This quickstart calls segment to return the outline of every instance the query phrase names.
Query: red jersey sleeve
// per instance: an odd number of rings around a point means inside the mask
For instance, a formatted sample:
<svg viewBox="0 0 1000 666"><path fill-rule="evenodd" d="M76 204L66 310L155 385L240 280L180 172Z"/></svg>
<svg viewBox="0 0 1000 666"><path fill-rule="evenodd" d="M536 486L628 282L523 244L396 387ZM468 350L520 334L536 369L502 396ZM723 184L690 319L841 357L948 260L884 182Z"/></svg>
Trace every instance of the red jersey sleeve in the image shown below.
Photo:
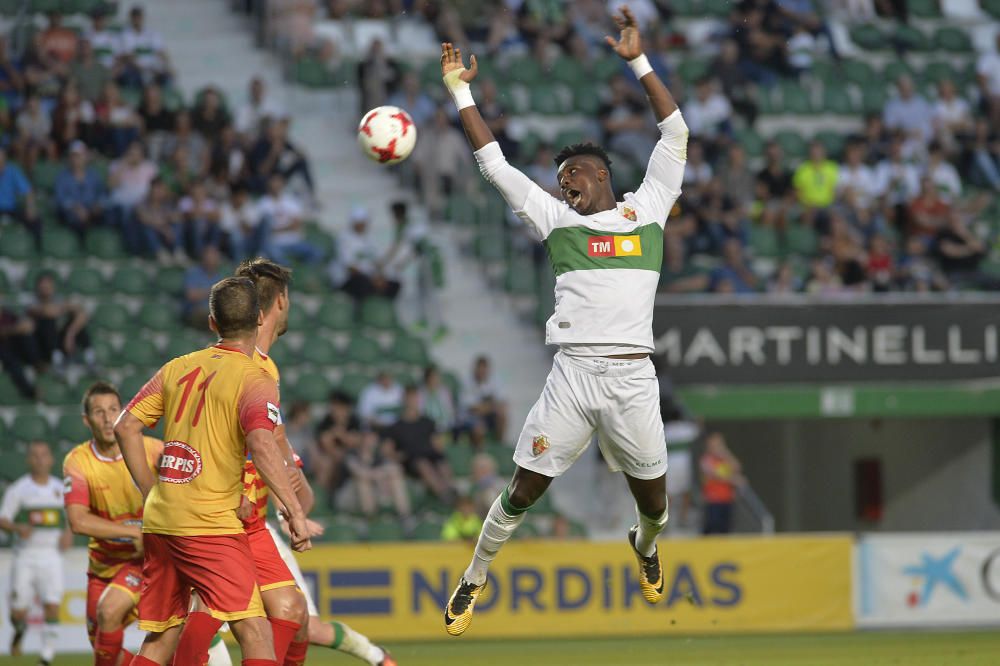
<svg viewBox="0 0 1000 666"><path fill-rule="evenodd" d="M280 411L278 407L278 398L276 382L263 370L256 372L249 373L245 378L238 401L237 408L240 424L245 434L257 429L265 429L273 432L276 426L280 421Z"/></svg>
<svg viewBox="0 0 1000 666"><path fill-rule="evenodd" d="M163 368L161 368L140 390L127 405L126 410L141 421L148 428L153 428L162 416L164 411L163 380Z"/></svg>
<svg viewBox="0 0 1000 666"><path fill-rule="evenodd" d="M67 457L63 464L64 486L64 505L79 504L90 507L89 489L89 485L82 471L79 467L77 462L70 457Z"/></svg>

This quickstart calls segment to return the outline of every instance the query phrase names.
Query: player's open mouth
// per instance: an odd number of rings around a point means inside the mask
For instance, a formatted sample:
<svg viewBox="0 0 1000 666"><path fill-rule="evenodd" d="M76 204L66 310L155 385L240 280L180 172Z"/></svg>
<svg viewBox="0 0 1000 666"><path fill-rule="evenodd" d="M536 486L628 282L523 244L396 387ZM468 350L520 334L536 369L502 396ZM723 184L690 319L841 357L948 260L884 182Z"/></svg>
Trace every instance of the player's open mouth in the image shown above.
<svg viewBox="0 0 1000 666"><path fill-rule="evenodd" d="M563 192L564 200L574 208L578 206L580 202L581 198L581 194L579 191L571 189L565 189Z"/></svg>

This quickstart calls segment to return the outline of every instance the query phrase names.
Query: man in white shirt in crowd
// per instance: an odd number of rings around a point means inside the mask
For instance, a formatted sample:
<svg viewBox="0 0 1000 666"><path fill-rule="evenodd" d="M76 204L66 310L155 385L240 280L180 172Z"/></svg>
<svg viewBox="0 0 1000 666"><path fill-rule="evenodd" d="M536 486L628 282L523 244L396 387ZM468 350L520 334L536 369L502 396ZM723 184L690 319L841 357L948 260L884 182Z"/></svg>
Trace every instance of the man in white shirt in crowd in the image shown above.
<svg viewBox="0 0 1000 666"><path fill-rule="evenodd" d="M307 240L304 233L305 215L305 208L297 197L285 189L285 178L276 172L268 180L267 194L258 201L258 210L263 222L267 224L266 239L264 243L265 254L275 262L288 265L293 260L314 264L322 259L322 251Z"/></svg>
<svg viewBox="0 0 1000 666"><path fill-rule="evenodd" d="M338 256L330 265L330 275L332 282L358 302L370 296L393 298L399 293L400 282L386 278L379 269L378 261L379 255L374 243L368 233L369 213L363 206L356 206L351 210L348 230L338 237Z"/></svg>
<svg viewBox="0 0 1000 666"><path fill-rule="evenodd" d="M366 429L376 429L386 428L396 422L402 408L404 393L403 387L385 370L379 372L375 381L365 387L358 398L357 413L359 418Z"/></svg>
<svg viewBox="0 0 1000 666"><path fill-rule="evenodd" d="M221 209L219 226L226 239L230 255L235 258L256 256L262 252L262 241L267 227L263 224L259 206L252 200L246 187L240 183L231 189L229 200L225 201Z"/></svg>
<svg viewBox="0 0 1000 666"><path fill-rule="evenodd" d="M102 9L98 9L92 15L92 25L86 36L86 40L91 44L95 59L108 70L114 70L117 64L117 59L122 50L121 35L107 28L108 13Z"/></svg>
<svg viewBox="0 0 1000 666"><path fill-rule="evenodd" d="M145 26L144 9L140 6L133 6L129 13L129 23L122 32L121 41L121 52L131 68L137 69L141 74L143 82L155 81L163 85L167 84L171 77L170 61L161 34Z"/></svg>
<svg viewBox="0 0 1000 666"><path fill-rule="evenodd" d="M473 441L477 445L485 440L486 435L492 433L496 441L505 441L507 424L507 404L500 385L493 374L490 359L485 355L475 358L471 377L463 396L463 402L467 416L467 421Z"/></svg>
<svg viewBox="0 0 1000 666"><path fill-rule="evenodd" d="M41 440L29 443L27 455L29 473L20 478L7 488L0 503L0 529L16 535L11 572L11 620L14 630L10 651L12 656L21 655L21 644L27 628L28 611L36 598L40 600L44 608L45 625L43 629L39 666L48 666L54 657L57 640L57 627L63 594L62 552L72 544L72 534L67 527L63 505L63 482L50 474L54 460L49 445Z"/></svg>
<svg viewBox="0 0 1000 666"><path fill-rule="evenodd" d="M995 51L982 53L978 59L976 65L977 81L979 85L982 98L988 110L991 122L994 127L1000 126L1000 30L996 35Z"/></svg>
<svg viewBox="0 0 1000 666"><path fill-rule="evenodd" d="M714 80L707 76L698 81L694 96L685 104L683 112L687 120L691 136L711 142L718 138L719 134L726 131L732 115L732 108L727 98L721 94Z"/></svg>
<svg viewBox="0 0 1000 666"><path fill-rule="evenodd" d="M932 108L925 98L915 91L912 79L906 75L902 75L897 81L897 96L887 102L883 112L883 121L887 130L903 130L909 139L913 139L922 145L929 141L932 135Z"/></svg>
<svg viewBox="0 0 1000 666"><path fill-rule="evenodd" d="M235 120L235 126L240 135L249 140L255 139L260 133L262 129L262 123L265 118L276 118L282 116L283 112L271 97L267 95L266 85L261 77L255 76L250 81L248 89L248 100L237 112Z"/></svg>

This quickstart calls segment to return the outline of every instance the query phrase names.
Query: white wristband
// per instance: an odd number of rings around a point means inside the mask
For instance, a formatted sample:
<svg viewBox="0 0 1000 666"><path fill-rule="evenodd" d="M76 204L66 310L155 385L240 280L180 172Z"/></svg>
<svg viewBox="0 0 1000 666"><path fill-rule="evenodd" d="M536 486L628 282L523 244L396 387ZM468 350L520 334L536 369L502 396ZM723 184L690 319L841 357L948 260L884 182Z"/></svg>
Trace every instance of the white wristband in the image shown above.
<svg viewBox="0 0 1000 666"><path fill-rule="evenodd" d="M644 54L640 54L640 55L627 63L632 70L637 79L640 79L647 74L653 71L653 69L648 60L647 56Z"/></svg>
<svg viewBox="0 0 1000 666"><path fill-rule="evenodd" d="M444 82L458 110L475 105L475 102L472 96L470 83L463 81L460 77L460 70L454 70L444 76Z"/></svg>

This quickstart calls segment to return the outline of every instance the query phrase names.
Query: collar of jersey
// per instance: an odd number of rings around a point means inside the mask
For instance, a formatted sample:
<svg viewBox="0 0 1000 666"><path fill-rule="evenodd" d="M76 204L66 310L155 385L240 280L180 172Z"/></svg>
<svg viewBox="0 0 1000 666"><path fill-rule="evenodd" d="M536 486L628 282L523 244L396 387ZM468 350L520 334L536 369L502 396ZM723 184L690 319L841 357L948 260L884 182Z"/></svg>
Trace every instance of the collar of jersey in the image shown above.
<svg viewBox="0 0 1000 666"><path fill-rule="evenodd" d="M117 457L113 458L108 457L104 455L99 452L93 439L89 441L92 452L99 461L106 462L116 462L123 459L122 458L121 452Z"/></svg>

